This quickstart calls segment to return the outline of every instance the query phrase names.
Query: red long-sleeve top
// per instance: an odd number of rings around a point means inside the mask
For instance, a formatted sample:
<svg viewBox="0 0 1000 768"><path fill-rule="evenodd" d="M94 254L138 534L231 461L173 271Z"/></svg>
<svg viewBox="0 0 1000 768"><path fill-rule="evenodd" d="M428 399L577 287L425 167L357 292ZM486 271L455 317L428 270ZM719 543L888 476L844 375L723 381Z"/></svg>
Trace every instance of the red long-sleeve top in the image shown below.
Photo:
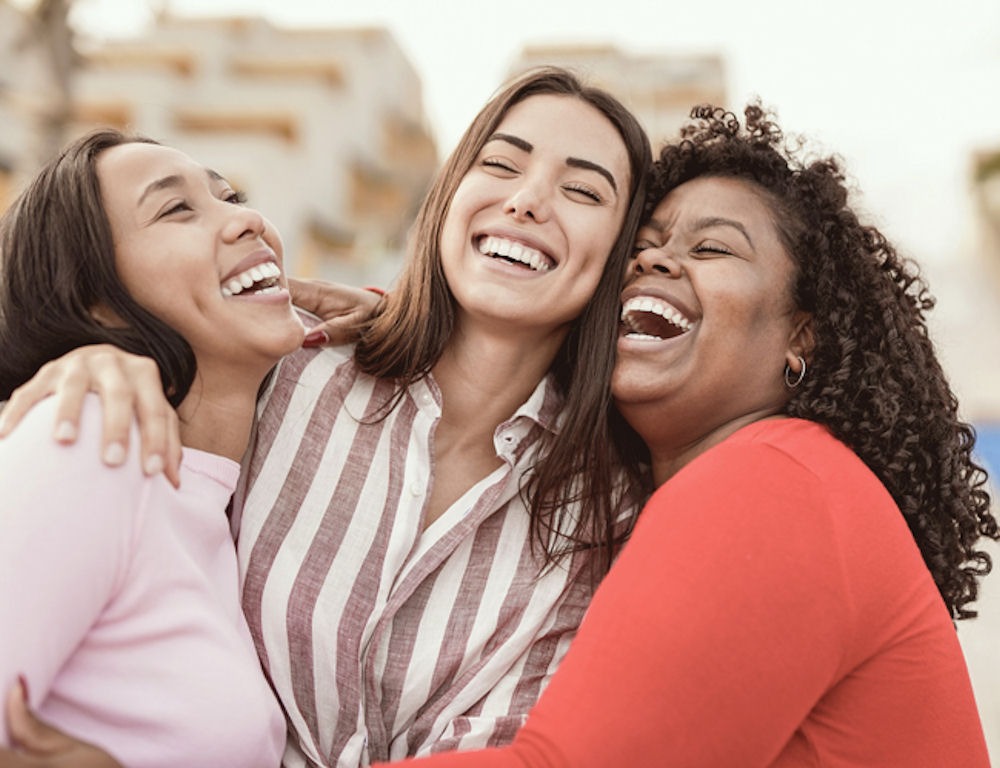
<svg viewBox="0 0 1000 768"><path fill-rule="evenodd" d="M932 766L972 768L989 765L985 742L965 663L951 619L898 508L882 485L857 456L816 423L783 418L747 426L685 467L650 499L627 546L601 586L568 655L512 745L502 749L436 755L418 764L433 768L528 766L532 768L593 768L613 766L866 766Z"/></svg>

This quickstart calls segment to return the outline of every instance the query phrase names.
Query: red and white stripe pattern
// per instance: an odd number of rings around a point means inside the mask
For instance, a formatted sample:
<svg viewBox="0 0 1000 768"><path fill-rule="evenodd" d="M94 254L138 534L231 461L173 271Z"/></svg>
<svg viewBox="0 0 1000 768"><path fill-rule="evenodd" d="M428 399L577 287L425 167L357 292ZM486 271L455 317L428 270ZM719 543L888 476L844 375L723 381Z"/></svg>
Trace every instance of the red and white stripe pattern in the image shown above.
<svg viewBox="0 0 1000 768"><path fill-rule="evenodd" d="M260 413L255 445L238 499L242 508L238 544L244 608L263 664L288 716L290 736L284 766L351 766L450 749L466 749L509 741L566 651L591 597L586 555L577 555L565 566L541 573L540 561L529 545L529 516L517 489L532 465L539 436L555 427L561 403L550 382L544 380L517 413L495 431L495 445L504 465L471 489L424 532L421 522L431 480L433 428L440 414L440 393L430 378L412 386L384 420L370 418L392 393L391 385L358 372L346 348L298 351L281 363Z"/></svg>

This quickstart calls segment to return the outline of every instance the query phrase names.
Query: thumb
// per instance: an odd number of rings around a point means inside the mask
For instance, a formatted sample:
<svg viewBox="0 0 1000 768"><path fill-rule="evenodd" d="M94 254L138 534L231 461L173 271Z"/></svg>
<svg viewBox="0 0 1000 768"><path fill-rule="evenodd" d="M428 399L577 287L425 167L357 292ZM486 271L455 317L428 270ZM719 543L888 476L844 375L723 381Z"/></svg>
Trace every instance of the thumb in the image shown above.
<svg viewBox="0 0 1000 768"><path fill-rule="evenodd" d="M324 293L315 282L311 280L288 277L287 281L293 304L317 316L322 315Z"/></svg>
<svg viewBox="0 0 1000 768"><path fill-rule="evenodd" d="M29 752L40 755L50 755L65 747L66 736L36 717L30 709L27 700L26 684L22 676L17 685L13 686L8 693L6 705L6 713L11 744Z"/></svg>
<svg viewBox="0 0 1000 768"><path fill-rule="evenodd" d="M7 693L6 712L11 744L19 750L15 753L0 747L0 766L71 766L75 768L122 768L121 764L105 751L91 744L74 738L62 732L35 716L28 705L26 685L22 676L18 684Z"/></svg>

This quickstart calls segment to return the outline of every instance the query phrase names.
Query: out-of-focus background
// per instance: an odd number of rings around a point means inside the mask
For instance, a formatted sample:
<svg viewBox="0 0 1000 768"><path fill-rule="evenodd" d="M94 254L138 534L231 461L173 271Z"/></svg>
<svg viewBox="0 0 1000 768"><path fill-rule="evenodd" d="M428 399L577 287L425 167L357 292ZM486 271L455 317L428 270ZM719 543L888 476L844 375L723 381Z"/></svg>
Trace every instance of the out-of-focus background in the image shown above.
<svg viewBox="0 0 1000 768"><path fill-rule="evenodd" d="M756 94L776 110L786 131L808 135L817 152L838 152L858 185L861 208L907 254L921 262L939 303L932 316L932 331L967 418L979 430L978 456L1000 476L1000 4L993 0L950 1L842 0L834 5L786 0L692 3L640 0L594 3L566 0L426 0L368 0L352 3L323 0L0 0L0 211L8 205L38 166L69 139L101 123L134 129L188 152L230 178L282 231L291 273L388 287L398 269L406 231L431 177L480 107L507 77L534 64L563 63L614 92L639 115L655 144L673 135L693 104L708 101L737 109ZM1000 761L1000 572L985 581L978 619L959 624L992 754ZM1000 571L1000 548L990 548Z"/></svg>

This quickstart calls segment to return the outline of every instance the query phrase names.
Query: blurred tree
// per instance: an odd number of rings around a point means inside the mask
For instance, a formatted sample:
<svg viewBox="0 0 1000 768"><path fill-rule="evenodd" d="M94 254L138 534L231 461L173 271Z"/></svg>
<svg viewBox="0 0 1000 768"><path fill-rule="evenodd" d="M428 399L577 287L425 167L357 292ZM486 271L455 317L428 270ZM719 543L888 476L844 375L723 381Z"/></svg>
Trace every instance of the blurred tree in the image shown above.
<svg viewBox="0 0 1000 768"><path fill-rule="evenodd" d="M37 149L43 161L58 151L66 139L67 129L73 115L73 75L81 60L75 48L74 32L69 22L69 15L73 0L37 0L29 10L30 24L28 34L31 38L29 42L37 45L44 53L50 84L40 118L40 132Z"/></svg>

